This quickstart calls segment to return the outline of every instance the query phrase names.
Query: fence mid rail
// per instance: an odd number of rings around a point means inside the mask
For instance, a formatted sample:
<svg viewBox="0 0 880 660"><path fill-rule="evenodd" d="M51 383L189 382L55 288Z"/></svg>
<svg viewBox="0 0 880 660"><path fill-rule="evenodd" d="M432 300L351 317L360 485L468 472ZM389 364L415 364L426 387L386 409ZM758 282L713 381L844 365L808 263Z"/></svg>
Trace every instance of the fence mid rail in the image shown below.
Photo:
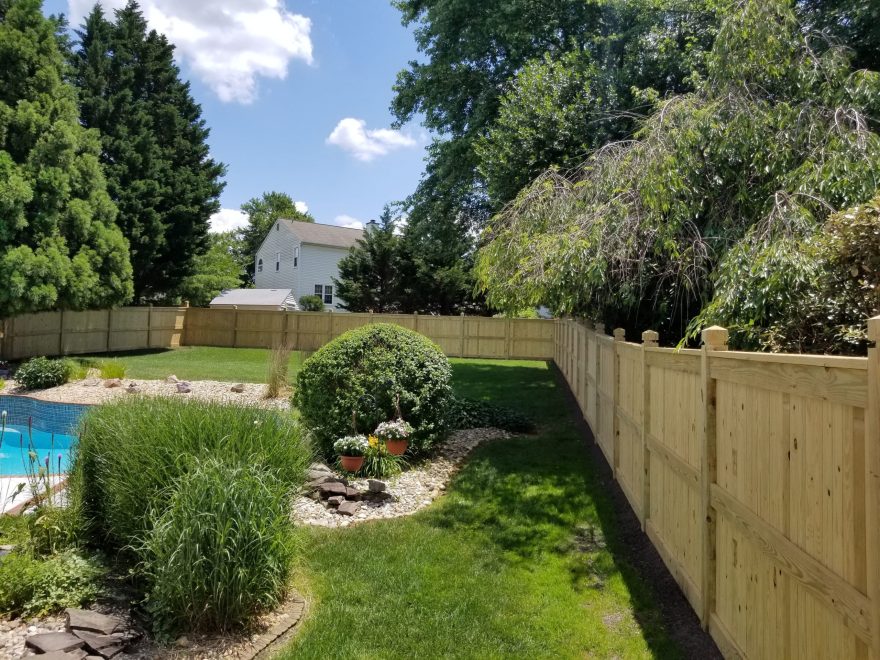
<svg viewBox="0 0 880 660"><path fill-rule="evenodd" d="M721 327L704 330L702 350L659 349L657 332L646 331L641 344L626 342L622 329L607 337L602 328L567 319L558 323L555 358L616 478L649 537L704 624L727 658L880 658L880 380L880 352L872 347L867 358L760 354L727 350L727 331ZM869 321L870 338L880 340L880 317Z"/></svg>

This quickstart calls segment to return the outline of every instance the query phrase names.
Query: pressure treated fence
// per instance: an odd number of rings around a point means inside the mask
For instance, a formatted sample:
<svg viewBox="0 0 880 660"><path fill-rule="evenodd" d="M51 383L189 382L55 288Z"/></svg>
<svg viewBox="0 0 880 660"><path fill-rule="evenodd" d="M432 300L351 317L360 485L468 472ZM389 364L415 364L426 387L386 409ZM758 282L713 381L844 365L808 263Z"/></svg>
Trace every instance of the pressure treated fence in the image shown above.
<svg viewBox="0 0 880 660"><path fill-rule="evenodd" d="M645 331L642 344L626 343L622 329L610 337L579 322L567 320L557 323L557 361L620 485L653 544L726 658L880 658L880 351L872 347L867 358L759 354L727 351L727 331L721 327L704 330L702 350L659 349L657 333ZM880 316L868 322L871 340L880 340Z"/></svg>
<svg viewBox="0 0 880 660"><path fill-rule="evenodd" d="M283 342L295 350L315 350L347 330L372 323L392 323L416 330L432 339L451 357L551 359L554 353L555 322L546 320L474 317L379 314L349 314L325 312L296 312L174 307L131 307L118 309L77 312L49 312L19 316L3 322L0 356L5 359L20 359L37 355L77 354L197 345L232 347L271 347Z"/></svg>

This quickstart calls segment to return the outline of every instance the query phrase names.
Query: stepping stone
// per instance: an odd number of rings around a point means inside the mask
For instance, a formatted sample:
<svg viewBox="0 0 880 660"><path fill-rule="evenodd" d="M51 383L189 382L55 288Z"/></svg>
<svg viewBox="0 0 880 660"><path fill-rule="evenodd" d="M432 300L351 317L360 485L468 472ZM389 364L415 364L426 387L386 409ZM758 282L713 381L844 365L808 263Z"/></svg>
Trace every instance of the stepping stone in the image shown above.
<svg viewBox="0 0 880 660"><path fill-rule="evenodd" d="M38 657L42 660L83 660L90 657L83 649L77 649L72 651L54 651L36 656L29 656L32 657Z"/></svg>
<svg viewBox="0 0 880 660"><path fill-rule="evenodd" d="M69 630L74 630L85 631L105 635L109 635L122 626L123 622L120 618L106 615L94 611L75 608L67 608L65 611L67 615L67 625Z"/></svg>
<svg viewBox="0 0 880 660"><path fill-rule="evenodd" d="M329 474L327 475L323 475L308 482L307 487L310 489L314 489L322 484L337 481L336 478Z"/></svg>
<svg viewBox="0 0 880 660"><path fill-rule="evenodd" d="M346 487L345 492L345 497L350 500L361 500L362 493L358 490L356 488Z"/></svg>
<svg viewBox="0 0 880 660"><path fill-rule="evenodd" d="M374 479L368 479L368 487L370 492L375 493L383 492L387 490L387 484L382 481Z"/></svg>
<svg viewBox="0 0 880 660"><path fill-rule="evenodd" d="M333 496L327 499L327 503L330 507L337 508L344 502L345 502L345 498L342 496Z"/></svg>
<svg viewBox="0 0 880 660"><path fill-rule="evenodd" d="M326 499L332 496L346 496L347 487L343 484L339 482L326 482L317 487L318 493L325 499Z"/></svg>
<svg viewBox="0 0 880 660"><path fill-rule="evenodd" d="M83 640L68 632L56 632L52 633L44 633L31 636L26 639L26 646L44 654L55 651L65 652L81 648L84 644Z"/></svg>
<svg viewBox="0 0 880 660"><path fill-rule="evenodd" d="M102 649L121 645L121 639L113 635L104 635L86 631L76 630L72 633L84 641L87 647L92 651L101 654Z"/></svg>
<svg viewBox="0 0 880 660"><path fill-rule="evenodd" d="M337 510L339 514L348 516L352 516L356 514L361 507L361 503L353 501L345 501L340 504Z"/></svg>

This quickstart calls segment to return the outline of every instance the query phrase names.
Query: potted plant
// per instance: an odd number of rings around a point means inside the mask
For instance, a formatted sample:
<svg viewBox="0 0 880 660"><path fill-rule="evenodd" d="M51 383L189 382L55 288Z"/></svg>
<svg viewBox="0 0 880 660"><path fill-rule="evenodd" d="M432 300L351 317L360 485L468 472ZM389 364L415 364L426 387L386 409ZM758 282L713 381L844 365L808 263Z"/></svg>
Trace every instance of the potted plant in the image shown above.
<svg viewBox="0 0 880 660"><path fill-rule="evenodd" d="M339 454L342 468L349 472L356 473L361 469L368 446L368 439L363 435L353 435L343 437L335 441L333 446L335 451Z"/></svg>
<svg viewBox="0 0 880 660"><path fill-rule="evenodd" d="M380 423L375 431L375 435L384 441L389 453L398 456L404 454L409 444L409 438L415 429L407 422L398 418L396 420Z"/></svg>

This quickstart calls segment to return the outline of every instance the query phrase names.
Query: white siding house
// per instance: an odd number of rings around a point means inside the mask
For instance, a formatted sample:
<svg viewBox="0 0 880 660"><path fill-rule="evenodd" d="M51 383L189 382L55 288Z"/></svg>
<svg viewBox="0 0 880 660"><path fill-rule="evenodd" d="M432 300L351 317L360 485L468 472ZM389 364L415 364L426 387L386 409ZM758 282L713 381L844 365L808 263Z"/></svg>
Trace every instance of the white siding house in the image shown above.
<svg viewBox="0 0 880 660"><path fill-rule="evenodd" d="M255 285L257 289L291 289L296 302L305 295L321 295L325 304L325 310L344 311L338 307L340 300L336 294L333 280L338 277L338 263L363 235L363 230L345 228L332 225L294 221L283 219L275 223L258 250L255 260Z"/></svg>

